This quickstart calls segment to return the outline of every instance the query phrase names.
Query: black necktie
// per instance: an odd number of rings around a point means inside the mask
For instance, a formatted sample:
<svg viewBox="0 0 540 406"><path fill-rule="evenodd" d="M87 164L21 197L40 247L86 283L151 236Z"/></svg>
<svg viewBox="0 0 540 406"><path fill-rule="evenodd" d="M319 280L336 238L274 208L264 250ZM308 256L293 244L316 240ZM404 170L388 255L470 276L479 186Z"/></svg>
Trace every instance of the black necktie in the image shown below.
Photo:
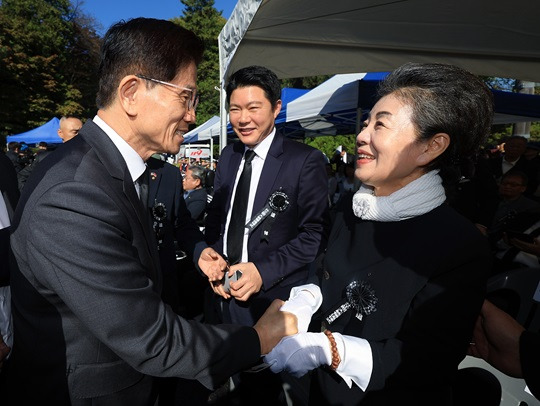
<svg viewBox="0 0 540 406"><path fill-rule="evenodd" d="M148 191L149 185L148 172L148 168L146 168L142 175L137 179L137 181L139 185L139 197L146 211L148 208Z"/></svg>
<svg viewBox="0 0 540 406"><path fill-rule="evenodd" d="M251 163L255 155L254 150L248 149L245 153L245 160L244 167L237 185L228 231L227 244L227 251L229 263L234 264L241 261L242 254L242 249L246 217L247 206L249 195L252 168Z"/></svg>

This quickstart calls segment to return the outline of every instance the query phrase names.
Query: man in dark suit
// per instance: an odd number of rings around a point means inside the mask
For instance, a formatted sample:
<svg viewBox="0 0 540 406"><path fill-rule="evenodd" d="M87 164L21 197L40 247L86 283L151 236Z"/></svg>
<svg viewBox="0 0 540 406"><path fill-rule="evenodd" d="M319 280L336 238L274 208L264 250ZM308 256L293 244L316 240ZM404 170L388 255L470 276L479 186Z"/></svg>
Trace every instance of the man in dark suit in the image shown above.
<svg viewBox="0 0 540 406"><path fill-rule="evenodd" d="M175 166L161 159L152 157L146 162L149 173L148 209L152 219L152 225L158 246L159 260L163 279L162 300L172 308L175 312L183 317L191 319L202 313L204 289L209 285L196 268L197 252L206 246L203 235L185 203L183 196L183 184L180 170ZM176 378L158 378L156 382L158 390L159 405L186 404L188 399L193 404L201 403L209 394L198 382ZM177 254L180 250L185 254L185 258L177 259Z"/></svg>
<svg viewBox="0 0 540 406"><path fill-rule="evenodd" d="M532 197L538 185L537 172L535 167L523 155L526 150L528 142L527 139L521 136L510 136L504 144L504 155L480 161L479 165L484 165L493 176L497 182L500 182L502 176L511 170L517 170L525 173L528 178L528 185L524 194L528 197Z"/></svg>
<svg viewBox="0 0 540 406"><path fill-rule="evenodd" d="M183 301L178 289L180 277L176 256L177 250L182 250L187 256L185 263L192 261L196 264L200 251L207 247L203 234L192 217L183 199L182 178L180 170L175 166L165 161L151 157L146 163L149 173L148 207L152 220L152 227L157 240L161 268L163 275L163 288L162 297L165 303L169 304L177 314L187 315L180 311L186 305Z"/></svg>
<svg viewBox="0 0 540 406"><path fill-rule="evenodd" d="M200 226L204 226L204 217L206 210L208 195L205 186L206 170L202 166L196 165L192 165L187 168L183 179L184 197L187 207L190 212L192 217L197 221Z"/></svg>
<svg viewBox="0 0 540 406"><path fill-rule="evenodd" d="M255 328L229 325L207 326L182 319L161 300L162 281L157 243L146 207L148 187L145 162L155 153L177 153L189 124L195 121L196 95L196 68L202 57L202 41L191 32L169 21L138 18L113 25L105 35L101 52L100 83L97 99L98 112L93 120L88 120L77 136L41 163L26 186L15 214L11 244L17 265L11 276L15 337L10 378L11 404L100 405L154 405L153 376L197 379L210 388L220 384L230 375L255 363L287 333L295 333L295 316L278 310L282 303L276 300ZM211 248L204 248L199 256L198 264L204 272L219 272L225 262Z"/></svg>
<svg viewBox="0 0 540 406"><path fill-rule="evenodd" d="M20 162L19 152L20 150L20 145L18 142L12 141L8 143L8 147L7 151L5 155L9 158L16 171L16 172L20 171L23 167Z"/></svg>
<svg viewBox="0 0 540 406"><path fill-rule="evenodd" d="M205 236L217 251L226 254L231 264L230 275L239 270L242 274L238 281L230 283L230 293L226 292L220 280L224 274L215 273L206 275L215 283L214 290L222 298L223 320L245 325L252 325L275 298L288 299L292 287L306 283L309 266L325 245L328 220L327 180L324 155L319 151L300 142L288 139L275 130L274 121L281 109L281 88L279 80L273 72L263 67L251 66L235 72L230 78L226 88L230 122L240 141L227 146L221 153L214 184L214 197L209 206L205 226ZM270 391L272 376L258 373L264 392L260 392L254 384L249 384L255 397ZM251 176L248 194L236 185L244 183L242 172L251 166ZM240 225L239 239L230 239L235 225ZM243 203L247 209L237 218L235 211ZM267 401L272 402L272 396L263 395ZM242 202L236 197L243 194ZM244 402L255 401L248 398Z"/></svg>
<svg viewBox="0 0 540 406"><path fill-rule="evenodd" d="M42 141L38 143L38 150L35 154L32 162L26 166L18 172L18 178L19 188L21 191L23 187L31 173L37 165L47 157L52 151L48 149L48 144Z"/></svg>

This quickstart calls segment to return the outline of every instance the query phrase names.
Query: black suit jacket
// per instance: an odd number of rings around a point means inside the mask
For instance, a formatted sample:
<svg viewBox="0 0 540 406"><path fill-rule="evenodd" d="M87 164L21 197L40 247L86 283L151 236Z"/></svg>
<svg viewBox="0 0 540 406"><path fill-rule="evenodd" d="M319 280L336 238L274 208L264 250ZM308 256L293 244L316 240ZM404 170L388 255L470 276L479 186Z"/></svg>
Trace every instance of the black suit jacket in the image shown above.
<svg viewBox="0 0 540 406"><path fill-rule="evenodd" d="M253 217L267 204L270 196L275 192L280 190L288 196L290 204L285 210L277 215L269 233L268 239L263 238L263 225L252 230L248 240L248 261L255 264L263 280L262 290L243 304L232 298L228 303L233 322L249 325L253 325L274 298L288 299L291 287L303 284L308 277L309 267L319 252L325 247L329 223L327 188L327 179L323 154L318 150L299 142L288 139L277 132L266 157L256 192L253 207ZM205 234L207 241L214 242L217 252L223 252L223 237L235 179L245 148L241 141L227 146L222 152L216 172L213 199L209 206L205 226Z"/></svg>
<svg viewBox="0 0 540 406"><path fill-rule="evenodd" d="M176 252L179 248L188 255L188 261L192 260L196 263L203 249L207 247L204 241L204 236L186 206L183 196L182 177L180 171L176 166L155 158L150 158L147 162L149 173L149 182L148 205L152 221L152 225L158 241L160 265L163 277L163 284L162 299L178 313L181 299L179 295L179 266L176 259ZM159 205L164 205L166 209L166 217L161 221L154 213Z"/></svg>
<svg viewBox="0 0 540 406"><path fill-rule="evenodd" d="M256 362L260 355L258 335L253 329L236 326L207 326L181 319L161 299L161 275L156 242L149 217L138 198L132 179L122 156L108 136L89 119L75 138L37 167L25 188L16 212L11 243L18 267L14 271L11 279L14 325L14 343L10 389L21 404L69 404L76 399L90 399L98 397L113 404L145 404L150 389L141 388L145 375L197 379L210 387L218 385L235 372ZM120 390L125 403L120 403Z"/></svg>
<svg viewBox="0 0 540 406"><path fill-rule="evenodd" d="M11 161L4 153L0 152L0 191L6 207L10 221L13 217L14 212L19 199L19 191L17 183L17 175L14 167ZM10 235L9 228L0 230L0 286L5 286L9 284L9 233Z"/></svg>
<svg viewBox="0 0 540 406"><path fill-rule="evenodd" d="M382 222L361 220L353 214L351 197L338 210L320 273L323 302L320 311L323 320L346 301L348 286L354 281L361 287L351 290L355 292L352 296L364 315L358 318L356 308L351 308L327 326L332 331L368 340L372 353L373 367L368 387L363 392L354 383L350 389L345 382L330 371L322 368L317 369L312 387L317 395L311 400L318 404L361 405L451 405L451 386L459 364L465 356L476 320L485 296L487 278L491 269L491 254L487 240L471 223L444 204L423 215L398 222Z"/></svg>
<svg viewBox="0 0 540 406"><path fill-rule="evenodd" d="M193 190L189 193L185 200L187 207L190 212L192 217L197 220L200 225L204 225L203 220L206 211L208 196L206 189L201 188Z"/></svg>

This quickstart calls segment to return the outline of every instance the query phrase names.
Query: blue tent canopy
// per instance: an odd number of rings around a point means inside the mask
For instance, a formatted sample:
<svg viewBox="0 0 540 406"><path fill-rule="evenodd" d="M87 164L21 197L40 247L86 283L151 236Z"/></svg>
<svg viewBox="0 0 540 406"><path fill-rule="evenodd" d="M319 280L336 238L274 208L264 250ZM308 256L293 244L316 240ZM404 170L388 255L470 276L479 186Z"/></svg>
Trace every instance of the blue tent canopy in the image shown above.
<svg viewBox="0 0 540 406"><path fill-rule="evenodd" d="M390 72L375 72L377 73L336 75L308 93L290 103L287 112L287 124L288 128L297 127L295 134L302 136L349 134L357 133L358 122L364 120L376 101L377 91L380 82ZM540 96L502 91L492 90L494 98L494 113L493 124L499 124L540 121Z"/></svg>
<svg viewBox="0 0 540 406"><path fill-rule="evenodd" d="M45 124L41 126L26 132L6 137L8 143L13 141L18 142L24 142L28 144L36 144L43 141L49 143L62 143L62 139L60 137L57 132L59 128L59 124L60 120L55 117Z"/></svg>

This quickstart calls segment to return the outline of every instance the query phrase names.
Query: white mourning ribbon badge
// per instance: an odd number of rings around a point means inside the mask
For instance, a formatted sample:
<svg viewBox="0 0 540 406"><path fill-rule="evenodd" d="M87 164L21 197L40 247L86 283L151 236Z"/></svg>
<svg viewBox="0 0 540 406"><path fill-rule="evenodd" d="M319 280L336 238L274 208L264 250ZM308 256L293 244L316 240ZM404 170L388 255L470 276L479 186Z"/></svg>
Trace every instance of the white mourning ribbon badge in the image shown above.
<svg viewBox="0 0 540 406"><path fill-rule="evenodd" d="M166 218L167 214L166 205L156 200L155 201L154 205L151 210L153 219L153 229L155 233L158 245L158 251L162 243L164 235L163 222Z"/></svg>
<svg viewBox="0 0 540 406"><path fill-rule="evenodd" d="M261 235L261 240L269 241L270 230L278 214L286 210L290 206L289 196L280 189L272 193L269 198L267 203L252 219L246 226L249 232L250 233L261 224L263 224L263 229Z"/></svg>
<svg viewBox="0 0 540 406"><path fill-rule="evenodd" d="M341 301L330 313L325 316L324 321L329 325L333 323L338 318L350 309L354 309L356 312L356 318L361 321L363 317L375 312L378 299L368 282L354 280L345 288L345 294L346 298Z"/></svg>

